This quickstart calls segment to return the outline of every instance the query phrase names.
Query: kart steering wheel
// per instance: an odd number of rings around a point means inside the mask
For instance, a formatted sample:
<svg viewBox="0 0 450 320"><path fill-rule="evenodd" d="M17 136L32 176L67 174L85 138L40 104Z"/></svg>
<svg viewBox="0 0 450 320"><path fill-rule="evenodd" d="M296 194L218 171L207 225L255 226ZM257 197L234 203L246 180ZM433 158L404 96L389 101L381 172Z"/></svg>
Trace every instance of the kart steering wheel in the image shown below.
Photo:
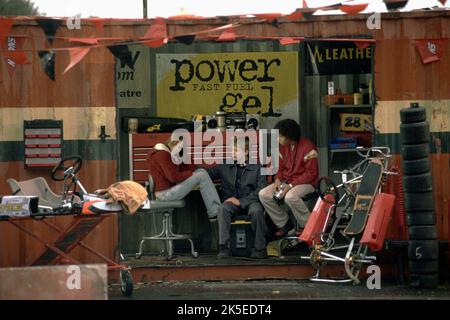
<svg viewBox="0 0 450 320"><path fill-rule="evenodd" d="M324 176L326 177L321 177L318 182L318 190L319 196L324 202L338 206L337 205L340 198L339 193L339 192L335 184L332 180L331 178ZM327 195L325 194L330 194L334 197L334 201L331 201L325 197ZM325 183L325 188L322 192L322 181L326 182Z"/></svg>
<svg viewBox="0 0 450 320"><path fill-rule="evenodd" d="M62 181L65 179L64 172L71 167L73 167L73 174L75 174L81 169L82 163L82 158L79 156L70 156L64 158L52 169L51 178L56 181Z"/></svg>

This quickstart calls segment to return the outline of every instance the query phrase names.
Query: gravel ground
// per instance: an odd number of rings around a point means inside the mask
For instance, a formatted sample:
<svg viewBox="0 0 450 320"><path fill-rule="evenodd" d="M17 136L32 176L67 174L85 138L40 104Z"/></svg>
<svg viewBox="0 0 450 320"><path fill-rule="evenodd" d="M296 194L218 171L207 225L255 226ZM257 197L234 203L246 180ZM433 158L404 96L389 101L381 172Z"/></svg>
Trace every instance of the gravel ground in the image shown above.
<svg viewBox="0 0 450 320"><path fill-rule="evenodd" d="M393 282L382 281L380 289L369 290L364 283L356 286L349 284L336 284L314 283L307 280L253 280L251 281L195 281L173 282L163 282L136 284L132 297L123 297L117 285L111 286L109 292L109 298L113 300L120 299L149 300L205 300L228 299L258 300L263 299L272 299L276 300L297 299L380 299L450 299L450 284L442 285L435 289L418 289L412 288L407 285L400 285Z"/></svg>

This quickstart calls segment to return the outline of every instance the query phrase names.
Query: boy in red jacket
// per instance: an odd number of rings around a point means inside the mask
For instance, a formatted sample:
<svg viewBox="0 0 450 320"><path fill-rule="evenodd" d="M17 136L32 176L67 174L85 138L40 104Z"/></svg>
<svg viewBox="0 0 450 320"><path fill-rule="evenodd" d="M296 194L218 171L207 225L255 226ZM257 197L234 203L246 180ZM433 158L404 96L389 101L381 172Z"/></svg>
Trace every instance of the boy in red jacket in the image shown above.
<svg viewBox="0 0 450 320"><path fill-rule="evenodd" d="M300 126L297 122L291 119L285 119L277 123L274 128L279 130L280 157L279 162L279 168L275 178L275 182L260 191L259 196L261 202L274 223L278 229L274 236L281 237L287 235L289 229L289 220L288 211L291 210L297 222L298 228L304 228L310 213L302 198L306 195L315 191L317 185L319 173L317 155L318 155L316 146L309 140L301 136ZM283 191L279 198L284 201L285 205L281 205L274 198L274 193L278 191L281 185L283 185ZM297 234L301 231L297 229Z"/></svg>
<svg viewBox="0 0 450 320"><path fill-rule="evenodd" d="M149 172L153 179L155 195L156 199L166 201L183 199L189 193L194 189L199 189L206 207L208 216L211 222L217 221L217 215L221 202L216 189L209 175L205 169L195 169L195 165L191 165L183 164L179 155L180 152L183 148L183 142L169 140L164 143L156 144L149 152L147 156L147 161Z"/></svg>

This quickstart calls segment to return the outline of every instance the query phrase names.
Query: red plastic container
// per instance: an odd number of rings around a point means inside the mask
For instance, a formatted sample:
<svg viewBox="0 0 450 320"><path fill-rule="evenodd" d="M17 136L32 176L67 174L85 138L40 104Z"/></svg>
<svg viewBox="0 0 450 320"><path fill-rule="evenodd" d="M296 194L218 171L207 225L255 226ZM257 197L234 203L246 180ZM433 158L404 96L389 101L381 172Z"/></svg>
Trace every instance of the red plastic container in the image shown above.
<svg viewBox="0 0 450 320"><path fill-rule="evenodd" d="M372 251L378 251L382 249L386 234L388 222L391 214L393 210L395 200L395 196L391 194L384 193L380 193L375 196L373 205L371 209L369 217L362 237L360 241L361 244L368 245Z"/></svg>
<svg viewBox="0 0 450 320"><path fill-rule="evenodd" d="M308 220L302 233L298 238L300 240L306 242L310 247L314 243L320 243L321 241L320 237L327 218L329 212L329 208L331 207L335 200L331 194L326 194L325 198L329 202L323 201L320 197L318 200Z"/></svg>

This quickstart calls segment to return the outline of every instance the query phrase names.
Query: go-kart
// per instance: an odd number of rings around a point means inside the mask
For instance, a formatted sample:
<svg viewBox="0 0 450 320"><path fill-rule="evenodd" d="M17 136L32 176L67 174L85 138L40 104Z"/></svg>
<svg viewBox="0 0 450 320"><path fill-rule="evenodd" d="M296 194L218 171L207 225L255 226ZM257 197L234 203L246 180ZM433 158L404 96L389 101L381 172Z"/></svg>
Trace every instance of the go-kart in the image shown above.
<svg viewBox="0 0 450 320"><path fill-rule="evenodd" d="M391 157L389 147L372 147L364 154L357 150L357 153L364 158L349 170L337 171L342 177L342 183L337 185L328 177L322 177L319 181L319 198L302 233L298 239L307 243L310 247L311 252L309 256L302 256L301 259L308 260L317 272L310 280L320 282L329 282L333 283L346 282L359 283L359 276L363 265L373 264L377 258L371 254L381 250L384 242L388 221L394 205L395 196L381 192L381 188L386 179L387 175L398 174L388 170L388 164ZM342 279L325 279L320 277L320 272L329 262L342 263L347 277Z"/></svg>

